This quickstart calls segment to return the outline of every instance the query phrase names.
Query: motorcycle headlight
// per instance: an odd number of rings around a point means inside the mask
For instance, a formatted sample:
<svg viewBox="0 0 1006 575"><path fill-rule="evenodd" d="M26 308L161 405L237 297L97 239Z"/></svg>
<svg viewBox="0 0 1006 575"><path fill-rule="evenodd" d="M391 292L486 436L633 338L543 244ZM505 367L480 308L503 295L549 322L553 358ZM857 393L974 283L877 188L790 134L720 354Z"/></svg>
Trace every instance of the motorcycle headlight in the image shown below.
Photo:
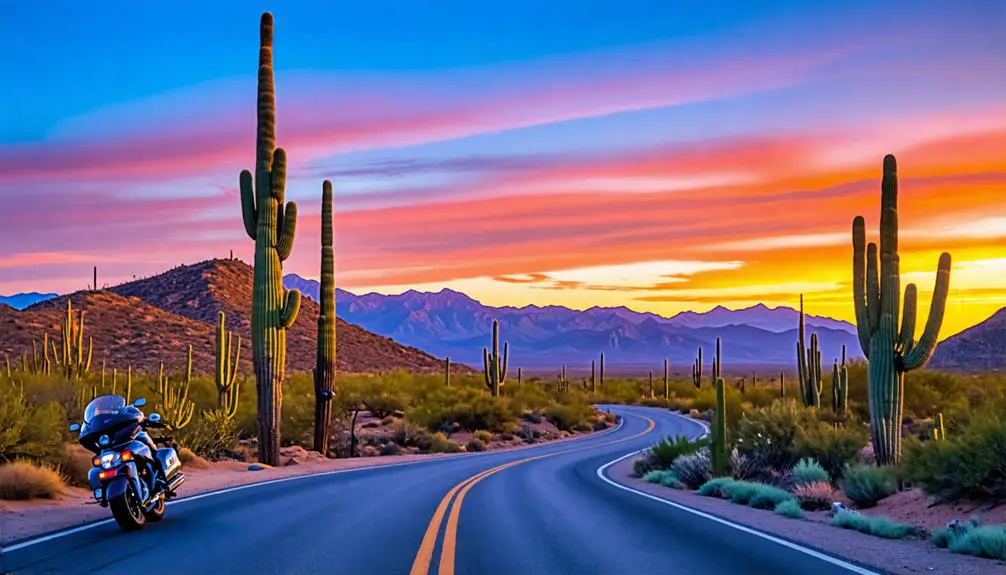
<svg viewBox="0 0 1006 575"><path fill-rule="evenodd" d="M106 435L102 435L99 439L99 445L102 446L107 446L110 442L110 438Z"/></svg>
<svg viewBox="0 0 1006 575"><path fill-rule="evenodd" d="M101 467L104 469L108 469L113 467L117 465L121 462L121 458L119 453L111 452L109 453L101 454Z"/></svg>

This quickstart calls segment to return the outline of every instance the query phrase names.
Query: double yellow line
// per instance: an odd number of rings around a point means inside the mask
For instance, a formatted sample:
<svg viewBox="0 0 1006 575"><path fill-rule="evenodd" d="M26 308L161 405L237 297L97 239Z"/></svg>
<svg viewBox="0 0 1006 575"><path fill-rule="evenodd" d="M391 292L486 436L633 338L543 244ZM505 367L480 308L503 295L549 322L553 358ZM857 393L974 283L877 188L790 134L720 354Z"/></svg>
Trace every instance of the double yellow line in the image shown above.
<svg viewBox="0 0 1006 575"><path fill-rule="evenodd" d="M429 523L410 571L410 575L428 575L435 550L439 531L445 516L450 508L442 544L438 571L438 575L454 575L458 525L461 507L466 495L478 482L508 468L528 462L548 457L606 446L634 439L648 433L654 429L655 421L639 415L648 422L648 427L643 431L628 437L599 444L525 458L496 466L465 479L450 489L440 502Z"/></svg>

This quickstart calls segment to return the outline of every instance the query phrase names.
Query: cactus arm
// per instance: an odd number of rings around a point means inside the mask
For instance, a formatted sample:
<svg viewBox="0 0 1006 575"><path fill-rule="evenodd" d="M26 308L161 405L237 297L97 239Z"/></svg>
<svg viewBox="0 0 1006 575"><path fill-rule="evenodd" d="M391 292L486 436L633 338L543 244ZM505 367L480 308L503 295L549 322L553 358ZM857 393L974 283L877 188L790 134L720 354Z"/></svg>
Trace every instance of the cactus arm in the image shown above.
<svg viewBox="0 0 1006 575"><path fill-rule="evenodd" d="M251 172L247 170L243 170L239 177L239 185L242 207L242 212L244 227L247 234L252 240L256 239L258 217L255 200L253 185L253 178Z"/></svg>
<svg viewBox="0 0 1006 575"><path fill-rule="evenodd" d="M853 288L855 315L859 340L862 352L868 357L872 334L869 330L869 313L866 289L866 258L865 221L862 216L857 216L853 222Z"/></svg>
<svg viewBox="0 0 1006 575"><path fill-rule="evenodd" d="M878 263L878 257L877 244L870 242L867 247L867 275L868 329L870 334L875 334L879 326L881 312L880 305L880 285Z"/></svg>
<svg viewBox="0 0 1006 575"><path fill-rule="evenodd" d="M908 371L920 368L927 362L935 350L945 311L945 306L949 290L949 281L951 265L951 257L949 253L943 253L940 258L933 296L925 329L918 342L904 359L902 367L904 371Z"/></svg>
<svg viewBox="0 0 1006 575"><path fill-rule="evenodd" d="M908 284L905 291L903 303L902 321L900 334L898 348L903 356L908 354L911 350L915 343L914 335L915 335L917 312L917 288L915 284Z"/></svg>
<svg viewBox="0 0 1006 575"><path fill-rule="evenodd" d="M89 336L88 341L88 349L87 353L86 360L83 365L81 371L80 376L82 376L89 371L91 365L93 349L93 338Z"/></svg>
<svg viewBox="0 0 1006 575"><path fill-rule="evenodd" d="M498 376L498 382L499 386L503 386L505 384L507 373L508 355L508 342L504 342L502 361Z"/></svg>
<svg viewBox="0 0 1006 575"><path fill-rule="evenodd" d="M881 324L885 329L891 329L890 336L892 340L897 336L896 331L899 324L899 307L901 295L900 280L900 267L898 251L898 224L897 201L898 189L896 161L892 154L884 157L882 187L882 206L880 228L880 303Z"/></svg>
<svg viewBox="0 0 1006 575"><path fill-rule="evenodd" d="M483 349L484 370L483 372L486 386L491 392L492 386L490 371L490 367L489 354L488 348L484 346Z"/></svg>
<svg viewBox="0 0 1006 575"><path fill-rule="evenodd" d="M300 308L301 300L301 295L299 291L295 289L286 291L286 302L281 313L280 320L280 326L284 329L289 329L294 323L297 317Z"/></svg>
<svg viewBox="0 0 1006 575"><path fill-rule="evenodd" d="M277 252L281 261L288 259L293 249L298 212L296 203L291 201L286 203L286 209L283 216L281 230L277 245Z"/></svg>

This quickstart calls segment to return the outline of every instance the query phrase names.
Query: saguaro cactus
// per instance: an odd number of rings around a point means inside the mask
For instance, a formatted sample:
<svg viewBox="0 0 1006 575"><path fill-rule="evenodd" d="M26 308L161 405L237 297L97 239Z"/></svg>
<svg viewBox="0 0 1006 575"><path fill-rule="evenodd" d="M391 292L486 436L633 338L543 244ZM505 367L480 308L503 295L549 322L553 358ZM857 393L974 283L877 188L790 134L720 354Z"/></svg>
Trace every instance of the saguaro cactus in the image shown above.
<svg viewBox="0 0 1006 575"><path fill-rule="evenodd" d="M698 347L698 356L692 367L692 380L693 384L697 389L701 389L702 377L702 372L703 368L702 363L702 348Z"/></svg>
<svg viewBox="0 0 1006 575"><path fill-rule="evenodd" d="M320 306L317 324L317 345L316 366L314 372L315 398L314 450L327 455L330 434L332 405L334 395L336 363L336 319L333 232L333 198L332 183L326 179L323 183L322 200L321 253L320 274ZM446 375L449 379L449 359Z"/></svg>
<svg viewBox="0 0 1006 575"><path fill-rule="evenodd" d="M721 339L717 336L715 347L715 353L712 364L712 377L714 382L723 376L721 364L722 353L721 346Z"/></svg>
<svg viewBox="0 0 1006 575"><path fill-rule="evenodd" d="M494 319L492 330L492 351L485 347L483 348L484 356L484 375L486 385L493 397L499 397L501 390L505 383L506 378L508 355L508 343L504 342L502 357L499 351L499 330L498 321Z"/></svg>
<svg viewBox="0 0 1006 575"><path fill-rule="evenodd" d="M599 376L598 387L603 390L604 389L605 369L605 362L604 353L602 352L600 353Z"/></svg>
<svg viewBox="0 0 1006 575"><path fill-rule="evenodd" d="M285 202L286 154L283 148L275 148L275 98L272 61L273 17L268 11L261 17L258 77L258 99L256 162L254 177L247 169L240 174L240 182L243 220L246 232L255 242L252 306L252 352L258 398L259 460L270 465L278 465L282 395L286 355L286 330L293 325L300 307L300 291L285 290L282 284L282 262L288 258L293 248L298 208L294 202Z"/></svg>
<svg viewBox="0 0 1006 575"><path fill-rule="evenodd" d="M780 390L780 397L784 398L786 394L785 381L785 372L780 372L779 378Z"/></svg>
<svg viewBox="0 0 1006 575"><path fill-rule="evenodd" d="M647 395L650 399L654 399L653 378L653 374L651 369L648 374L648 391Z"/></svg>
<svg viewBox="0 0 1006 575"><path fill-rule="evenodd" d="M451 375L450 371L451 365L450 358L445 356L444 378L446 387L450 387L451 381ZM518 370L518 385L520 381L520 370Z"/></svg>
<svg viewBox="0 0 1006 575"><path fill-rule="evenodd" d="M592 394L596 393L597 388L596 381L596 364L594 359L591 363L591 368L590 385Z"/></svg>
<svg viewBox="0 0 1006 575"><path fill-rule="evenodd" d="M938 413L936 417L934 422L933 435L933 440L945 440L946 438L944 425L944 421L942 413Z"/></svg>
<svg viewBox="0 0 1006 575"><path fill-rule="evenodd" d="M180 384L172 384L164 373L164 366L161 362L158 376L157 389L166 424L172 431L177 431L185 427L191 421L196 404L188 399L189 386L191 381L192 359L192 346L189 345L185 381Z"/></svg>
<svg viewBox="0 0 1006 575"><path fill-rule="evenodd" d="M715 382L716 396L716 408L714 416L712 429L711 458L713 473L717 476L725 475L729 470L729 453L727 437L726 422L725 385L723 378L717 378Z"/></svg>
<svg viewBox="0 0 1006 575"><path fill-rule="evenodd" d="M809 350L806 345L805 319L802 293L800 300L799 328L797 345L798 375L802 399L805 407L819 407L822 388L821 377L821 353L818 346L817 333L811 335Z"/></svg>
<svg viewBox="0 0 1006 575"><path fill-rule="evenodd" d="M842 350L841 365L836 358L833 368L832 387L832 409L837 414L844 415L847 409L848 387L848 371L846 365L846 348L843 344Z"/></svg>
<svg viewBox="0 0 1006 575"><path fill-rule="evenodd" d="M226 418L230 419L234 417L237 411L239 391L239 383L237 383L238 368L240 357L241 339L238 335L235 347L234 334L226 332L225 316L224 311L219 311L215 345L215 382L218 394L218 408L222 410Z"/></svg>
<svg viewBox="0 0 1006 575"><path fill-rule="evenodd" d="M897 170L895 156L887 155L883 163L879 261L877 244L866 244L865 219L858 215L853 222L853 286L856 320L861 348L868 360L868 393L872 441L878 464L883 465L898 464L901 456L901 429L903 413L904 373L924 366L935 350L948 296L951 259L950 253L943 253L939 259L933 296L925 329L920 339L915 341L917 287L911 283L905 289L903 314L899 332L900 264L898 249Z"/></svg>
<svg viewBox="0 0 1006 575"><path fill-rule="evenodd" d="M51 340L52 349L54 358L53 362L68 379L77 381L89 372L94 344L89 336L85 354L84 337L84 309L79 310L76 319L74 316L70 298L67 298L66 314L61 327L61 347L57 349L55 341ZM47 356L44 361L47 374L48 372L49 360Z"/></svg>

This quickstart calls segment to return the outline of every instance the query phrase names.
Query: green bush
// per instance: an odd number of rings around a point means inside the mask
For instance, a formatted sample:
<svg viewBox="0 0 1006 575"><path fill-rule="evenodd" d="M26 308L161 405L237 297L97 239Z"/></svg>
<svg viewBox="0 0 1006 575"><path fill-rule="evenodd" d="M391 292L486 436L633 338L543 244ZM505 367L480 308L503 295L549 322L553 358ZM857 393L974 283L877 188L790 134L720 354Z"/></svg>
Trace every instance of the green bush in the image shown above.
<svg viewBox="0 0 1006 575"><path fill-rule="evenodd" d="M879 501L897 492L897 485L890 469L868 466L857 466L847 469L840 484L843 493L860 508L867 508L875 506Z"/></svg>
<svg viewBox="0 0 1006 575"><path fill-rule="evenodd" d="M633 476L641 478L654 469L652 463L646 454L642 457L637 459L633 462Z"/></svg>
<svg viewBox="0 0 1006 575"><path fill-rule="evenodd" d="M481 452L486 450L486 445L478 439L474 438L467 443L465 447L466 451L471 452Z"/></svg>
<svg viewBox="0 0 1006 575"><path fill-rule="evenodd" d="M774 509L775 513L789 518L800 519L804 517L804 514L800 504L795 499L789 499L781 502Z"/></svg>
<svg viewBox="0 0 1006 575"><path fill-rule="evenodd" d="M179 441L198 455L207 459L218 459L234 448L237 441L237 424L234 420L227 418L226 413L221 409L205 411L199 415L194 423L184 429Z"/></svg>
<svg viewBox="0 0 1006 575"><path fill-rule="evenodd" d="M436 432L430 436L429 444L427 448L427 453L456 453L462 451L461 446L457 443L447 438L447 436L442 432Z"/></svg>
<svg viewBox="0 0 1006 575"><path fill-rule="evenodd" d="M996 559L1006 559L1006 526L980 526L969 529L961 535L950 540L948 546L952 552Z"/></svg>
<svg viewBox="0 0 1006 575"><path fill-rule="evenodd" d="M37 460L58 458L62 454L64 436L68 427L66 413L62 406L55 401L36 402L19 389L15 388L6 381L0 381L0 411L3 415L0 419L0 462L7 461L17 458L27 458Z"/></svg>
<svg viewBox="0 0 1006 575"><path fill-rule="evenodd" d="M830 479L829 475L821 465L814 460L809 458L801 458L793 469L793 475L798 483L808 484L818 482L828 482Z"/></svg>
<svg viewBox="0 0 1006 575"><path fill-rule="evenodd" d="M723 486L721 489L727 499L734 503L742 505L748 505L758 490L758 484L744 481L734 481L733 483Z"/></svg>
<svg viewBox="0 0 1006 575"><path fill-rule="evenodd" d="M726 487L735 483L734 479L726 477L716 477L704 483L699 487L698 492L701 495L710 497L727 498L727 494L723 491Z"/></svg>
<svg viewBox="0 0 1006 575"><path fill-rule="evenodd" d="M839 512L832 518L832 524L841 528L855 530L867 534L889 539L902 539L914 535L920 534L921 530L913 525L898 523L884 517L874 517L848 512Z"/></svg>
<svg viewBox="0 0 1006 575"><path fill-rule="evenodd" d="M663 476L666 472L663 470L651 470L644 474L642 477L643 480L650 483L660 483Z"/></svg>
<svg viewBox="0 0 1006 575"><path fill-rule="evenodd" d="M710 444L707 438L692 440L684 436L668 436L659 442L653 445L649 449L649 461L652 467L658 469L669 469L677 458L683 455L687 455L696 453Z"/></svg>
<svg viewBox="0 0 1006 575"><path fill-rule="evenodd" d="M662 485L663 486L676 489L684 489L685 485L675 476L673 472L662 470L652 470L644 475L643 479L648 482Z"/></svg>
<svg viewBox="0 0 1006 575"><path fill-rule="evenodd" d="M1001 500L1006 497L1006 465L1002 454L1006 452L1006 420L988 410L972 416L970 422L952 434L948 432L946 440L907 444L902 467L905 474L912 482L919 485L927 494L949 499L969 497L981 500Z"/></svg>
<svg viewBox="0 0 1006 575"><path fill-rule="evenodd" d="M796 457L814 459L828 474L833 483L840 481L845 470L850 466L861 462L861 452L868 442L868 429L864 426L858 426L850 423L843 427L836 428L827 422L819 421L812 425L808 425L798 437L794 450Z"/></svg>
<svg viewBox="0 0 1006 575"><path fill-rule="evenodd" d="M480 441L485 444L491 443L493 439L493 435L489 432L484 430L479 430L474 433L474 438Z"/></svg>
<svg viewBox="0 0 1006 575"><path fill-rule="evenodd" d="M802 508L810 511L821 510L826 510L831 506L833 490L831 484L826 481L817 481L809 483L801 483L795 486L793 493L794 496Z"/></svg>
<svg viewBox="0 0 1006 575"><path fill-rule="evenodd" d="M775 509L777 505L785 501L789 501L794 499L793 495L786 491L773 486L756 483L754 493L749 500L748 505L754 508L771 510Z"/></svg>

